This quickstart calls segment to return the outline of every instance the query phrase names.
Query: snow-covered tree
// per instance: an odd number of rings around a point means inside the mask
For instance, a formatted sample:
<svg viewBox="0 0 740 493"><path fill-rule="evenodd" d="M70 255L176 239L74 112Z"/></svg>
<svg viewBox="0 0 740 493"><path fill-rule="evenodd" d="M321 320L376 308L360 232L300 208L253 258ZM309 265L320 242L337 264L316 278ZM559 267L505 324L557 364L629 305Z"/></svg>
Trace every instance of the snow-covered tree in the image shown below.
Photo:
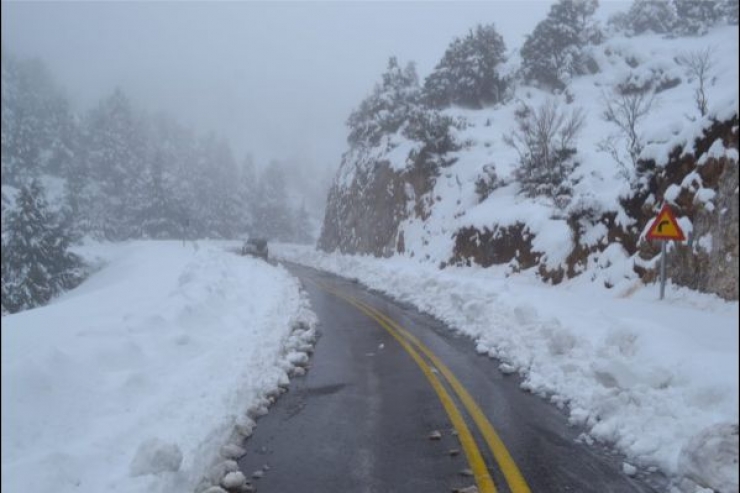
<svg viewBox="0 0 740 493"><path fill-rule="evenodd" d="M454 161L448 157L448 153L457 150L461 147L454 135L453 129L460 129L464 127L464 123L441 113L434 109L423 106L418 106L411 111L408 120L402 131L403 135L410 139L423 144L417 154L410 156L417 164L425 167L435 175L441 167L449 166Z"/></svg>
<svg viewBox="0 0 740 493"><path fill-rule="evenodd" d="M62 291L76 286L82 278L82 264L79 258L68 251L71 238L64 229L59 217L50 210L46 202L44 191L37 180L33 180L29 185L21 187L16 198L15 206L7 212L4 218L2 258L2 299L3 309L12 313L44 304Z"/></svg>
<svg viewBox="0 0 740 493"><path fill-rule="evenodd" d="M638 35L647 32L652 32L657 34L672 33L677 20L676 16L675 7L670 0L634 0L627 14L627 20L629 29L632 34Z"/></svg>
<svg viewBox="0 0 740 493"><path fill-rule="evenodd" d="M725 7L720 0L673 0L675 6L677 17L676 27L679 32L683 34L694 35L701 35L706 33L708 29L722 21L725 17Z"/></svg>
<svg viewBox="0 0 740 493"><path fill-rule="evenodd" d="M155 226L150 224L148 235L159 237L190 239L200 232L196 227L194 216L201 207L198 201L200 176L198 152L198 140L192 131L185 128L172 119L164 115L158 115L150 121L148 144L149 150L147 160L149 164L152 179L150 183L155 186L150 190L155 190L161 186L163 193L161 205L166 208L161 213L162 227L166 227L167 233L155 232ZM161 185L155 184L154 176L161 176ZM154 164L158 158L161 164ZM154 203L152 207L160 207ZM161 172L156 169L161 168Z"/></svg>
<svg viewBox="0 0 740 493"><path fill-rule="evenodd" d="M4 184L19 185L44 173L59 175L74 157L76 133L76 126L67 101L44 63L39 60L18 60L3 52L2 61L2 180Z"/></svg>
<svg viewBox="0 0 740 493"><path fill-rule="evenodd" d="M305 206L305 203L302 203L299 209L295 212L295 216L293 222L293 230L292 241L299 243L308 244L314 241L312 230L312 221L309 213Z"/></svg>
<svg viewBox="0 0 740 493"><path fill-rule="evenodd" d="M721 9L723 13L725 20L728 24L734 25L738 25L740 14L740 2L737 0L723 0L721 3Z"/></svg>
<svg viewBox="0 0 740 493"><path fill-rule="evenodd" d="M213 238L228 238L236 236L240 219L239 193L238 186L239 182L237 165L230 148L224 140L212 133L204 138L200 139L197 152L197 157L192 186L194 193L191 205L194 232L202 236Z"/></svg>
<svg viewBox="0 0 740 493"><path fill-rule="evenodd" d="M239 213L238 230L238 234L251 234L254 230L256 225L255 212L257 204L257 194L258 184L254 160L251 154L247 154L243 160L239 169L238 187L237 192Z"/></svg>
<svg viewBox="0 0 740 493"><path fill-rule="evenodd" d="M441 108L454 104L471 108L479 108L500 102L503 98L506 87L506 80L499 72L499 65L505 61L506 48L502 37L496 30L494 24L479 25L463 38L455 38L432 73L426 79L424 85L424 95L427 102L435 107Z"/></svg>
<svg viewBox="0 0 740 493"><path fill-rule="evenodd" d="M257 202L255 206L255 234L266 237L270 240L291 241L294 234L293 214L288 204L288 199L285 184L285 178L280 163L273 161L262 171L257 192Z"/></svg>
<svg viewBox="0 0 740 493"><path fill-rule="evenodd" d="M593 17L598 5L597 0L561 0L552 6L545 20L541 21L527 38L521 50L522 65L521 69L524 79L551 89L564 89L573 75L586 74L589 70L589 58L584 52L584 47L601 41L603 35Z"/></svg>
<svg viewBox="0 0 740 493"><path fill-rule="evenodd" d="M90 114L86 123L86 138L85 143L87 164L91 178L97 185L95 189L96 195L86 212L94 234L113 240L126 239L140 234L140 229L135 221L138 204L144 184L142 177L145 167L144 152L145 146L140 124L136 117L132 106L128 98L120 89L116 89L112 95L102 101Z"/></svg>
<svg viewBox="0 0 740 493"><path fill-rule="evenodd" d="M396 58L392 56L388 62L387 70L383 73L381 82L375 85L373 91L350 116L347 122L350 132L348 138L350 145L360 145L370 147L377 145L380 141L382 136L395 133L407 120L411 109L418 104L420 93L420 87L414 64L409 62L405 68L401 68Z"/></svg>

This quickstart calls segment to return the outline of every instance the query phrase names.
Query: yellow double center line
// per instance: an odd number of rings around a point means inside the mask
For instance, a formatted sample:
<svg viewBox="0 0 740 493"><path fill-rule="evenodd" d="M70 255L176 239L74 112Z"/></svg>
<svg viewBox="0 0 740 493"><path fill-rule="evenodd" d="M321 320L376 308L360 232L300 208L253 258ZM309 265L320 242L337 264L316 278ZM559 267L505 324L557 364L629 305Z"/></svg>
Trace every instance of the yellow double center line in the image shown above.
<svg viewBox="0 0 740 493"><path fill-rule="evenodd" d="M496 493L497 489L486 466L485 462L465 420L454 401L437 375L439 372L458 397L478 428L501 470L512 493L531 493L528 485L502 441L485 415L472 397L447 366L442 363L436 355L417 338L386 315L367 304L345 294L318 283L314 282L320 288L346 301L373 319L395 338L418 365L438 396L456 431L473 474L480 493ZM427 364L419 352L425 355L432 365Z"/></svg>

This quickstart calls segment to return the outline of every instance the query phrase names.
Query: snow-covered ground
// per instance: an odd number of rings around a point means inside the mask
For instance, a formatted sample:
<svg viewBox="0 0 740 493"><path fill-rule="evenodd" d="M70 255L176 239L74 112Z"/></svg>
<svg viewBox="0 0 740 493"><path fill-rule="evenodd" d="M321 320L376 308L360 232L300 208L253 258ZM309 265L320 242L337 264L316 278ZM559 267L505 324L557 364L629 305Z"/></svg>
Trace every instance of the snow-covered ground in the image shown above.
<svg viewBox="0 0 740 493"><path fill-rule="evenodd" d="M571 422L584 425L589 432L581 437L586 441L596 440L612 444L628 456L624 471L634 471L634 467L658 468L676 479L684 491L698 491L686 479L725 493L738 492L738 304L668 284L665 299L660 301L658 285L643 286L638 279L609 291L586 274L553 288L528 273L507 277L504 268L448 268L443 270L405 258L380 259L358 256L328 255L307 247L275 244L270 251L276 256L352 278L437 317L474 340L479 352L499 359L503 373L519 372L524 378L523 387L569 409Z"/></svg>
<svg viewBox="0 0 740 493"><path fill-rule="evenodd" d="M249 416L262 411L269 394L286 383L293 364L302 362L316 322L296 281L284 269L227 252L222 243L136 242L127 244L87 246L82 253L105 264L81 286L41 308L2 317L2 486L10 491L81 491L162 492L191 491L229 470L229 444L250 433L253 423ZM724 493L738 491L738 304L670 285L665 300L658 300L658 286L643 286L638 281L609 291L586 275L552 288L526 273L506 278L504 268L439 269L410 260L326 255L306 246L272 245L275 255L353 278L438 317L474 340L480 353L497 357L504 373L518 372L525 377L523 387L568 408L572 422L586 425L585 441L598 440L615 445L629 457L625 469L657 467L676 478L686 477Z"/></svg>
<svg viewBox="0 0 740 493"><path fill-rule="evenodd" d="M222 460L236 453L232 444L240 435L248 435L254 423L247 415L262 412L269 395L287 383L294 363L304 361L314 334L315 319L295 280L284 269L228 252L215 243L136 242L127 244L88 246L80 253L103 261L103 266L82 285L44 307L2 317L2 490L21 492L180 492L193 491L216 468L224 472L232 466Z"/></svg>

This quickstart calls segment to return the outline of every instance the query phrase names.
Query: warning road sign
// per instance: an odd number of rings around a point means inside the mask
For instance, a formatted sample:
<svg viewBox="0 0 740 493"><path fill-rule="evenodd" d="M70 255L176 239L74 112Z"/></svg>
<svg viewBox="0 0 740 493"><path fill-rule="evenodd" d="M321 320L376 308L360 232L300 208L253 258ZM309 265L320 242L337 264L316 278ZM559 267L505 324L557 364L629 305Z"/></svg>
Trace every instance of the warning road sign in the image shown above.
<svg viewBox="0 0 740 493"><path fill-rule="evenodd" d="M683 241L685 240L685 236L669 206L665 204L651 225L646 235L647 238L651 240L668 240Z"/></svg>

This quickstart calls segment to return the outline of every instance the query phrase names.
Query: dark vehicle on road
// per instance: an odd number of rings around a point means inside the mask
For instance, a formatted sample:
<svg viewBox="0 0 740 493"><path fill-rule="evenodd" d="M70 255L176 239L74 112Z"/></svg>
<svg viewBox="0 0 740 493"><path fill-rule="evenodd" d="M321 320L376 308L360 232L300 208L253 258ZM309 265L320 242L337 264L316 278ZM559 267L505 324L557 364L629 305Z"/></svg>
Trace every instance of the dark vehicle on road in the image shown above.
<svg viewBox="0 0 740 493"><path fill-rule="evenodd" d="M241 253L244 255L249 255L261 258L267 261L268 257L268 248L266 239L257 237L258 238L250 238L243 244Z"/></svg>

